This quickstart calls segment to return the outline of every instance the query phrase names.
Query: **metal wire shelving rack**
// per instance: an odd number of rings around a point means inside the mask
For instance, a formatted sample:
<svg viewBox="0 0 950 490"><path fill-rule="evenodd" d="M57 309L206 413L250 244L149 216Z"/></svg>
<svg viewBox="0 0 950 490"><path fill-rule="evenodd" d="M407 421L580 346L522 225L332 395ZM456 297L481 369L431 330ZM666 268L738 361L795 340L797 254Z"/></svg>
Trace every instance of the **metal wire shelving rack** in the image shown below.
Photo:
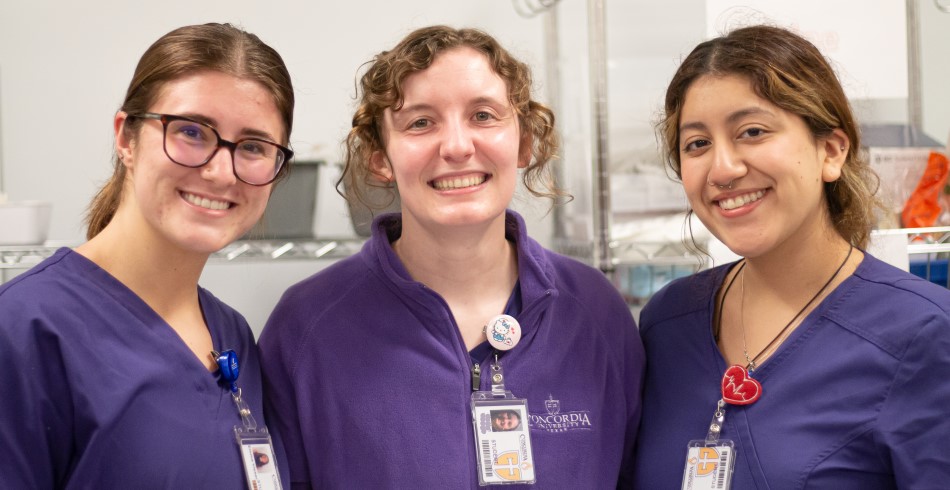
<svg viewBox="0 0 950 490"><path fill-rule="evenodd" d="M357 252L363 243L364 239L348 238L329 238L327 239L275 240L242 240L234 242L211 256L210 261L214 263L229 263L256 262L283 260L322 260L337 259L349 256ZM55 253L59 248L75 246L77 243L49 241L41 245L0 246L0 269L28 269Z"/></svg>

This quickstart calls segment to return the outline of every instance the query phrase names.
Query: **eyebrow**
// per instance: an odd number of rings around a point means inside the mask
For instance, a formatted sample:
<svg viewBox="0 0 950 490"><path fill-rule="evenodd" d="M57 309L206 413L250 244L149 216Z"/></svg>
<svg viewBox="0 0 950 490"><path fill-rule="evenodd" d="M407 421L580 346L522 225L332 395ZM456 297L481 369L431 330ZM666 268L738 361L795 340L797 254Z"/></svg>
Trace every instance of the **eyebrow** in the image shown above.
<svg viewBox="0 0 950 490"><path fill-rule="evenodd" d="M392 112L394 118L401 114L405 114L410 112L432 110L433 106L429 104L421 103L420 104L404 105L397 110L393 111Z"/></svg>
<svg viewBox="0 0 950 490"><path fill-rule="evenodd" d="M247 138L249 137L263 139L275 142L279 140L272 135L264 131L252 128L245 128L240 129L239 135L237 139ZM198 113L181 113L180 116L209 125L219 131L216 120Z"/></svg>
<svg viewBox="0 0 950 490"><path fill-rule="evenodd" d="M469 101L470 105L486 104L510 108L511 104L506 101L499 101L497 98L488 96L480 96ZM419 104L405 105L397 111L393 111L394 116L400 113L407 113L415 111L420 111L433 110L436 106L426 103L417 103Z"/></svg>
<svg viewBox="0 0 950 490"><path fill-rule="evenodd" d="M731 112L726 118L727 123L731 124L748 116L753 115L758 115L775 116L772 112L766 109L759 107L750 107ZM679 132L692 129L701 130L706 130L707 128L704 122L697 121L681 124L679 127Z"/></svg>

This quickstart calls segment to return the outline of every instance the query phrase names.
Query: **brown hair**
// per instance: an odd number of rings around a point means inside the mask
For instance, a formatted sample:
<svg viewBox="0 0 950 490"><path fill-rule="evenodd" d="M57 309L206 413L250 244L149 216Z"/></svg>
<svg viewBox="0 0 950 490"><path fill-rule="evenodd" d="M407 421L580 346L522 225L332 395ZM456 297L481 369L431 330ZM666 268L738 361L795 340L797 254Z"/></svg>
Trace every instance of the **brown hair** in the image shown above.
<svg viewBox="0 0 950 490"><path fill-rule="evenodd" d="M215 71L258 82L271 93L285 125L285 138L289 140L293 119L294 95L289 73L280 55L255 35L228 24L209 23L182 27L167 33L152 44L139 60L120 110L129 113L146 112L159 96L165 84L187 75L203 70ZM88 240L97 235L112 219L119 205L127 170L116 154L113 174L91 202L86 216ZM141 126L141 119L130 118L125 121L123 131L131 139ZM285 175L289 165L285 165L280 172Z"/></svg>
<svg viewBox="0 0 950 490"><path fill-rule="evenodd" d="M510 102L516 112L521 130L521 144L530 143L532 160L523 173L523 183L533 195L555 198L566 194L553 183L548 164L557 152L559 142L554 126L554 114L549 108L531 99L532 78L529 67L516 59L491 36L476 29L456 29L445 26L431 26L416 30L405 37L391 51L384 51L375 56L359 82L359 105L352 119L352 127L345 140L346 162L336 188L352 203L359 202L373 209L379 207L377 203L370 202L362 189L366 186L380 187L378 180L373 178L369 162L373 153L385 148L382 136L382 116L387 108L397 112L403 105L402 82L411 74L422 71L429 67L438 55L448 50L461 47L473 48L487 57L492 68L506 83ZM535 188L539 184L544 190L540 191Z"/></svg>
<svg viewBox="0 0 950 490"><path fill-rule="evenodd" d="M847 98L831 66L814 45L800 36L783 28L760 25L737 29L726 35L698 44L680 65L668 87L665 100L665 115L658 125L658 132L663 142L665 157L670 167L680 179L679 123L686 92L694 81L705 75L719 76L738 75L748 79L757 95L786 111L800 116L816 139L830 135L834 129L841 129L850 141L850 149L838 180L824 183L824 194L833 225L842 237L855 247L866 248L874 220L874 209L881 206L875 195L880 181L870 167L865 153L861 151L859 130Z"/></svg>

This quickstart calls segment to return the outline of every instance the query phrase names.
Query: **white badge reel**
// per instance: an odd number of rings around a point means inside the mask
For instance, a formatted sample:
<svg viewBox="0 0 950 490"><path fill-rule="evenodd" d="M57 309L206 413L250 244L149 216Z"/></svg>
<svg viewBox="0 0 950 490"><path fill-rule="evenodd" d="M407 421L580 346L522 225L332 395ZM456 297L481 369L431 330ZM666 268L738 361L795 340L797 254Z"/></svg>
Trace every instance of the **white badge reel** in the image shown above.
<svg viewBox="0 0 950 490"><path fill-rule="evenodd" d="M475 391L472 396L472 411L475 436L479 485L518 484L533 484L536 480L535 460L533 456L528 419L527 401L516 397L505 389L503 372L496 351L491 368L492 391ZM517 344L521 337L520 325L512 316L500 315L493 318L486 326L486 334L490 344L498 350L509 350Z"/></svg>

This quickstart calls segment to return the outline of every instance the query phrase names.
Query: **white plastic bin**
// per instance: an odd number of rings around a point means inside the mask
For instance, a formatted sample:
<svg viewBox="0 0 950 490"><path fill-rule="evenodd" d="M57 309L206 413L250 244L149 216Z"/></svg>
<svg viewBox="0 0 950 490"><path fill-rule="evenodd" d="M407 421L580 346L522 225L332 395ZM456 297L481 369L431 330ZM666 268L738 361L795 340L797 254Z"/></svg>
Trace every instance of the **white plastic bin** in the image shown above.
<svg viewBox="0 0 950 490"><path fill-rule="evenodd" d="M0 245L35 245L42 244L46 241L49 229L51 210L51 203L39 201L23 201L0 204Z"/></svg>

